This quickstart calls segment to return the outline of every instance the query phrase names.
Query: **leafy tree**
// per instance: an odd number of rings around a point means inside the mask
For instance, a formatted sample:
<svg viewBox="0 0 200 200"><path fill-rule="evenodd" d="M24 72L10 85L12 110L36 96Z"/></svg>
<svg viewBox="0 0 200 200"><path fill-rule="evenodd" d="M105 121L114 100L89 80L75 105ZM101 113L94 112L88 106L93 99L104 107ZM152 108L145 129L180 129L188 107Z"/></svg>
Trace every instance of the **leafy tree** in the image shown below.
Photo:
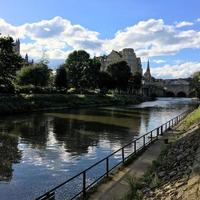
<svg viewBox="0 0 200 200"><path fill-rule="evenodd" d="M97 86L97 76L100 69L100 63L94 58L95 59L90 59L90 55L85 51L81 50L77 51L75 51L70 54L66 60L65 65L68 74L69 80L73 87L74 87L79 90L79 89L94 88Z"/></svg>
<svg viewBox="0 0 200 200"><path fill-rule="evenodd" d="M55 84L57 88L67 88L68 84L67 73L66 69L62 64L56 71Z"/></svg>
<svg viewBox="0 0 200 200"><path fill-rule="evenodd" d="M140 89L142 85L142 77L141 73L137 72L132 76L131 75L130 81L129 81L131 85L135 91L137 94Z"/></svg>
<svg viewBox="0 0 200 200"><path fill-rule="evenodd" d="M17 83L20 85L26 85L43 86L47 86L49 81L50 75L50 69L49 71L48 66L42 63L37 63L39 64L34 64L29 66L25 66L21 68L22 69L17 72Z"/></svg>
<svg viewBox="0 0 200 200"><path fill-rule="evenodd" d="M98 86L100 90L100 91L102 94L106 94L109 89L113 89L113 80L110 74L106 72L102 71L99 72L98 81Z"/></svg>
<svg viewBox="0 0 200 200"><path fill-rule="evenodd" d="M125 61L122 61L109 65L107 70L108 72L111 76L117 89L118 89L118 91L122 90L126 90L128 85L128 81L130 77L131 73L130 68L126 62Z"/></svg>
<svg viewBox="0 0 200 200"><path fill-rule="evenodd" d="M73 87L77 88L75 89L80 89L81 87L82 85L83 87L86 81L86 79L84 76L85 71L88 67L90 62L89 56L90 57L88 53L82 50L78 50L80 51L75 51L70 54L66 60L65 65L67 70L68 76L69 74L69 79Z"/></svg>
<svg viewBox="0 0 200 200"><path fill-rule="evenodd" d="M200 98L200 72L196 72L195 74L194 72L193 78L191 84L192 89L196 96Z"/></svg>
<svg viewBox="0 0 200 200"><path fill-rule="evenodd" d="M95 89L98 85L98 76L100 71L101 63L95 58L91 59L90 60L89 66L86 69L84 73L85 80L87 80L87 87L90 88Z"/></svg>
<svg viewBox="0 0 200 200"><path fill-rule="evenodd" d="M6 87L11 87L12 83L15 78L16 74L16 71L20 69L22 66L22 59L20 55L15 51L15 46L14 41L11 37L7 36L9 37L0 37L0 85Z"/></svg>

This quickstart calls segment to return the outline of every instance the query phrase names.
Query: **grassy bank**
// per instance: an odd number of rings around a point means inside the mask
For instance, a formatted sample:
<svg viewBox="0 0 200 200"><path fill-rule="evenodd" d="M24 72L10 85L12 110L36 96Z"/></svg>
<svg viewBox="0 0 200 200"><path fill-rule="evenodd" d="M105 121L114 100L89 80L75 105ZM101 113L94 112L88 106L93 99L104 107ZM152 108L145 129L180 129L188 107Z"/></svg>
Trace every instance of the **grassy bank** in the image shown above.
<svg viewBox="0 0 200 200"><path fill-rule="evenodd" d="M196 109L185 118L181 123L178 128L178 130L183 131L187 131L190 127L195 125L199 123L200 123L200 106Z"/></svg>
<svg viewBox="0 0 200 200"><path fill-rule="evenodd" d="M118 105L137 104L145 100L143 97L115 95L107 95L103 96L95 95L79 95L49 94L34 94L32 95L28 95L6 96L1 96L0 99L0 114L3 115L11 114L16 113L23 113L36 111L43 110L55 109L66 108L72 108L92 106L114 105Z"/></svg>

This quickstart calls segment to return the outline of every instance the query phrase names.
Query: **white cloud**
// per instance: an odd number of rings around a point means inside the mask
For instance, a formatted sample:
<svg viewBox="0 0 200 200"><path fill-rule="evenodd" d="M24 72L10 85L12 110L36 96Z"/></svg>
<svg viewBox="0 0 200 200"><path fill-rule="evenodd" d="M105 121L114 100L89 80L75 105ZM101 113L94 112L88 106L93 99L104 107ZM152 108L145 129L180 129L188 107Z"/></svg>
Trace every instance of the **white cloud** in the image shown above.
<svg viewBox="0 0 200 200"><path fill-rule="evenodd" d="M128 27L123 30L119 30L112 38L104 39L99 38L100 33L88 29L78 24L73 24L68 20L58 16L48 20L44 20L34 23L28 23L17 26L10 24L3 19L0 18L0 32L4 35L10 35L14 37L22 39L21 50L23 56L27 53L32 57L37 58L41 58L42 53L44 50L50 59L65 59L70 51L77 49L84 49L92 55L97 55L108 53L113 49L120 50L127 47L134 48L137 55L142 57L144 61L147 57L173 55L183 49L190 48L200 48L200 32L197 30L182 30L176 27L192 25L191 22L181 22L175 26L166 24L162 19L150 19L145 21L141 21L134 25ZM165 65L164 68L157 68L153 69L158 73L159 76L166 74L173 76L169 71L173 71L177 76L184 70L180 67L184 64L178 65L172 66ZM184 76L194 71L195 67L192 70L189 65L185 65L186 69L182 75ZM160 63L160 64L165 62L159 59L154 62ZM194 66L199 66L199 65L193 62ZM181 70L176 71L176 69L181 69Z"/></svg>
<svg viewBox="0 0 200 200"><path fill-rule="evenodd" d="M153 62L158 64L167 62L164 60L159 59L157 60L153 60Z"/></svg>
<svg viewBox="0 0 200 200"><path fill-rule="evenodd" d="M176 27L179 28L187 26L191 26L195 24L193 22L183 21L182 22L178 22L176 23Z"/></svg>
<svg viewBox="0 0 200 200"><path fill-rule="evenodd" d="M154 77L161 78L187 78L193 75L196 71L200 71L200 63L198 62L187 62L179 65L175 65L171 66L172 65L166 65L161 67L151 68L152 74Z"/></svg>
<svg viewBox="0 0 200 200"><path fill-rule="evenodd" d="M200 22L200 18L199 18L195 21Z"/></svg>

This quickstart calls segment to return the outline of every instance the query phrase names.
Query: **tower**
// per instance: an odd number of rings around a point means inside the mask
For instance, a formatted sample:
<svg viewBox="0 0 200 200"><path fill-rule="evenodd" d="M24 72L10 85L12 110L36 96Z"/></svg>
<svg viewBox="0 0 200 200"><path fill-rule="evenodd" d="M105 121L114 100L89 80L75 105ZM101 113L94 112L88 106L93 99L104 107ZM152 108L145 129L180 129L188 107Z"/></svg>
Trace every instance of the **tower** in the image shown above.
<svg viewBox="0 0 200 200"><path fill-rule="evenodd" d="M25 62L28 63L29 63L28 54L26 52L25 58Z"/></svg>
<svg viewBox="0 0 200 200"><path fill-rule="evenodd" d="M18 38L15 43L15 49L18 54L20 54L20 40Z"/></svg>
<svg viewBox="0 0 200 200"><path fill-rule="evenodd" d="M146 82L152 82L152 78L150 70L150 64L148 59L147 65L147 69L145 73L144 74L144 78Z"/></svg>

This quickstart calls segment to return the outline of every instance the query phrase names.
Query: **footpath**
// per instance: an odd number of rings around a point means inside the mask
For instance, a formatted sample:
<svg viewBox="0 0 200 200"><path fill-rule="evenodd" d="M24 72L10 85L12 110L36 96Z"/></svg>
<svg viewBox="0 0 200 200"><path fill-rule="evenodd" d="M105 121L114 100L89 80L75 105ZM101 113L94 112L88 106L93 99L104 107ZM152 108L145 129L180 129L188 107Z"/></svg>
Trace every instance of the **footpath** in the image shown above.
<svg viewBox="0 0 200 200"><path fill-rule="evenodd" d="M146 151L140 156L131 164L123 169L118 171L115 175L111 176L111 181L102 184L98 187L96 192L92 194L89 198L91 200L114 200L123 198L125 194L129 192L130 187L129 182L128 184L130 178L133 177L137 179L143 176L147 169L151 166L153 161L157 159L163 148L165 147L164 138L160 138L160 139L155 142L155 143L148 147ZM168 137L167 136L170 132L168 131L165 135L164 137Z"/></svg>

